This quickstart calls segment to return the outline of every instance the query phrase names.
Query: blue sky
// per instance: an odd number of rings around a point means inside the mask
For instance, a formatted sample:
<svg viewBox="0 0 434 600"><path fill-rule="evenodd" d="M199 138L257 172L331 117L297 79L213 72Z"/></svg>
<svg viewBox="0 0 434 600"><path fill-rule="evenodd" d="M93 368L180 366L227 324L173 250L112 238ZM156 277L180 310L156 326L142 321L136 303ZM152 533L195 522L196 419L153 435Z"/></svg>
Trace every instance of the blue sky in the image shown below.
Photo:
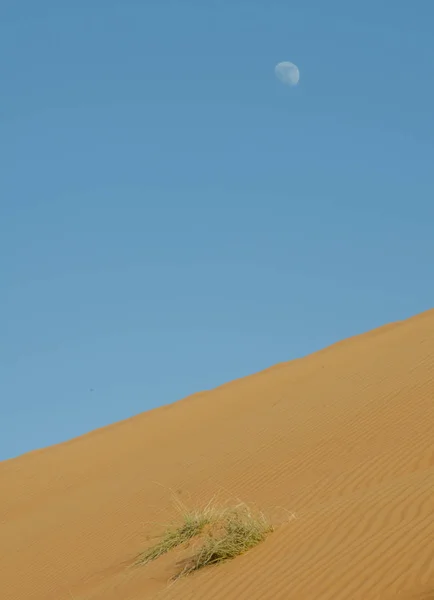
<svg viewBox="0 0 434 600"><path fill-rule="evenodd" d="M51 444L321 348L344 338L433 307L434 210L434 47L432 2L391 2L220 0L149 0L1 1L0 6L0 406L0 460ZM276 62L295 61L302 73L298 88L285 87L273 74Z"/></svg>

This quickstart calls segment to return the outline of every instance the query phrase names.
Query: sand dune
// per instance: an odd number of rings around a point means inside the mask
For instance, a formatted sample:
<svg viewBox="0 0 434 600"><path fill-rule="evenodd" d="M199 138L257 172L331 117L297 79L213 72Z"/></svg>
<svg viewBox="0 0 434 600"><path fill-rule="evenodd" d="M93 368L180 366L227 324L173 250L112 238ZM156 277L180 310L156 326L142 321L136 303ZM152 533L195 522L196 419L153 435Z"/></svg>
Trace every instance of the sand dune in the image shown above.
<svg viewBox="0 0 434 600"><path fill-rule="evenodd" d="M260 373L96 431L72 441L0 463L0 600L144 600L154 598L165 600L368 600L404 598L434 599L434 310L344 341L308 357L276 366ZM131 565L163 523L175 516L172 494L189 504L203 504L217 494L222 502L239 498L268 512L276 527L263 543L236 559L169 584L179 560L189 549L176 550L145 566L133 569ZM290 511L295 513L296 519L287 519Z"/></svg>

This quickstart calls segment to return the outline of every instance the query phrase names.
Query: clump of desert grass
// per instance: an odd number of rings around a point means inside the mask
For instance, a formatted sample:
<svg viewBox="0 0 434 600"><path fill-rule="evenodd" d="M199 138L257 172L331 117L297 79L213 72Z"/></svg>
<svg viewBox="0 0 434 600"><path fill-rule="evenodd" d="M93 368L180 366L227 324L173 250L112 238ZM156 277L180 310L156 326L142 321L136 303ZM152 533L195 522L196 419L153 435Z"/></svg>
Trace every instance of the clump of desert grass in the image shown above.
<svg viewBox="0 0 434 600"><path fill-rule="evenodd" d="M159 541L140 555L136 564L145 564L156 559L177 547L189 542L194 538L199 538L193 549L193 555L184 564L183 568L176 578L190 574L207 566L221 563L243 554L264 540L267 535L273 531L273 527L263 513L254 511L243 502L231 507L220 507L213 500L202 509L189 510L181 504L177 503L180 510L180 523L167 528Z"/></svg>
<svg viewBox="0 0 434 600"><path fill-rule="evenodd" d="M245 553L263 541L267 535L273 531L273 527L263 513L255 513L246 504L240 504L235 507L224 512L221 521L217 523L215 531L211 528L201 544L197 548L194 554L178 576L184 576L208 566L218 564L234 558Z"/></svg>
<svg viewBox="0 0 434 600"><path fill-rule="evenodd" d="M180 500L176 500L175 504L180 516L181 522L177 525L169 525L159 541L141 554L137 559L136 564L145 564L154 560L165 554L171 550L189 541L200 534L206 526L216 522L220 515L220 511L213 500L208 503L204 508L189 510Z"/></svg>

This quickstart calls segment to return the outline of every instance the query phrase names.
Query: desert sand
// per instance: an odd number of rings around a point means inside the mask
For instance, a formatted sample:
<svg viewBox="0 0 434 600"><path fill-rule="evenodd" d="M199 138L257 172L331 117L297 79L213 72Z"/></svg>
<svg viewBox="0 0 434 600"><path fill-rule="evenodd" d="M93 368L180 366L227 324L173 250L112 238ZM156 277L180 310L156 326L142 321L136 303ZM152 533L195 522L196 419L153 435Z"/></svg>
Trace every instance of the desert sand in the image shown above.
<svg viewBox="0 0 434 600"><path fill-rule="evenodd" d="M275 367L101 429L68 442L0 463L0 600L144 600L155 598L166 600L368 600L404 598L434 599L434 310L344 341L316 353ZM167 521L177 517L172 498L179 497L188 505L205 504L216 495L224 502L236 498L255 505L269 515L276 528L264 542L234 560L205 569L172 583L177 563L190 548L175 550L142 568L130 566Z"/></svg>

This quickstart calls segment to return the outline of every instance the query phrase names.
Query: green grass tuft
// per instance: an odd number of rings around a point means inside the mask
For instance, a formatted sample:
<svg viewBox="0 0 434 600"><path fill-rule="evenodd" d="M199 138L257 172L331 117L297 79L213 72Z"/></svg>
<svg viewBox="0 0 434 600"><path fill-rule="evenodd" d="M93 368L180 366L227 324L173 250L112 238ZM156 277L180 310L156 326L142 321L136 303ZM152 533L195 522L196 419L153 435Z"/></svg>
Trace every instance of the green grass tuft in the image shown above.
<svg viewBox="0 0 434 600"><path fill-rule="evenodd" d="M202 536L200 542L178 577L184 576L210 565L217 564L234 558L246 552L264 540L268 533L274 529L262 513L254 513L244 504L240 504L232 508L218 508L212 500L203 510L187 511L184 506L178 503L182 519L181 524L176 527L169 527L163 535L160 541L148 549L139 556L136 564L145 564L158 558L166 553L198 536Z"/></svg>
<svg viewBox="0 0 434 600"><path fill-rule="evenodd" d="M159 542L142 553L137 559L136 564L145 564L156 559L165 554L174 548L186 542L199 535L207 525L210 525L218 519L221 513L215 506L212 500L204 509L198 510L187 510L185 506L178 500L177 507L181 514L182 522L178 527L169 527L164 534Z"/></svg>
<svg viewBox="0 0 434 600"><path fill-rule="evenodd" d="M246 552L264 540L267 535L272 532L273 528L262 513L253 514L247 506L242 504L224 514L221 530L216 533L211 531L203 543L199 548L189 563L180 574L181 577L210 565L214 565L234 558Z"/></svg>

